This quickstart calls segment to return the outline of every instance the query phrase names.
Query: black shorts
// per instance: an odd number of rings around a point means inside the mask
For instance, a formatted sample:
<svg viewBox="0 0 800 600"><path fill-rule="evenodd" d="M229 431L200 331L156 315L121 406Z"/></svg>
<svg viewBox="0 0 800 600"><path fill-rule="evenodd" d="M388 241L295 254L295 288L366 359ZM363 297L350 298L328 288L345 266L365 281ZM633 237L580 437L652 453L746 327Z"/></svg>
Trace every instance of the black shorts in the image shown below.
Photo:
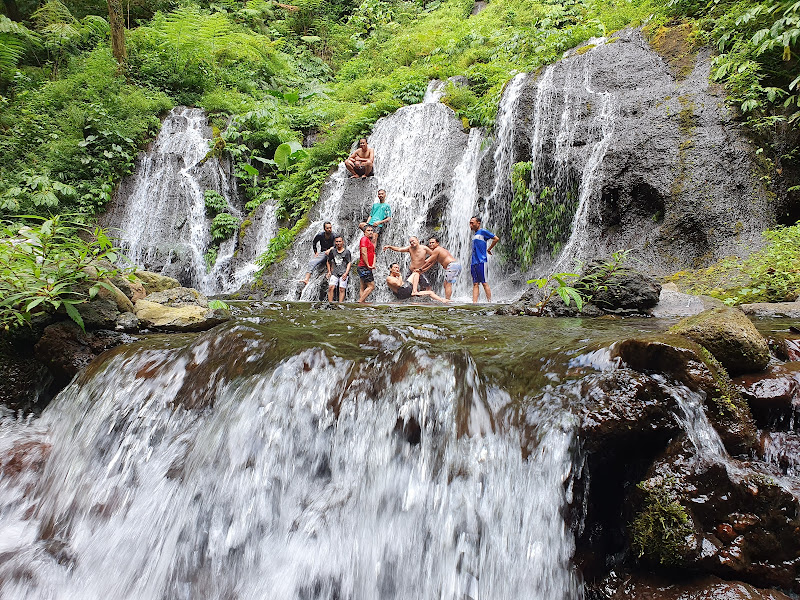
<svg viewBox="0 0 800 600"><path fill-rule="evenodd" d="M367 267L363 266L359 266L357 270L360 279L366 283L373 282L374 278L373 271Z"/></svg>
<svg viewBox="0 0 800 600"><path fill-rule="evenodd" d="M425 273L419 273L419 277L418 290L428 290L432 287L430 282ZM407 274L407 280L413 272L414 271L409 271Z"/></svg>
<svg viewBox="0 0 800 600"><path fill-rule="evenodd" d="M353 165L353 170L356 174L360 175L364 175L366 172L366 166L362 164L358 163Z"/></svg>
<svg viewBox="0 0 800 600"><path fill-rule="evenodd" d="M412 286L410 283L406 282L403 286L399 287L397 291L393 292L398 299L402 300L410 298L412 294Z"/></svg>

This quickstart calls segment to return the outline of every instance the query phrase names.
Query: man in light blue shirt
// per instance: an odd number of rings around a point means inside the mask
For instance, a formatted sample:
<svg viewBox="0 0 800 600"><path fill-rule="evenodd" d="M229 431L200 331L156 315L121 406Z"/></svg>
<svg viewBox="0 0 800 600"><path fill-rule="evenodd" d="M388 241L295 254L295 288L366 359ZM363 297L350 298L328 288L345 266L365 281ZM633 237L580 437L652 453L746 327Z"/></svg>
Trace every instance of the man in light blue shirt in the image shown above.
<svg viewBox="0 0 800 600"><path fill-rule="evenodd" d="M471 272L473 280L473 303L477 303L480 292L480 286L482 285L486 296L487 302L491 302L491 291L485 277L485 265L492 250L499 240L499 237L485 229L481 228L482 219L478 216L473 216L470 220L469 224L473 234L472 245ZM489 243L487 247L487 240Z"/></svg>
<svg viewBox="0 0 800 600"><path fill-rule="evenodd" d="M365 221L359 224L359 228L363 231L367 225L373 225L379 239L383 230L383 226L387 224L391 219L391 208L386 202L386 190L380 189L377 194L379 201L372 205L369 218Z"/></svg>

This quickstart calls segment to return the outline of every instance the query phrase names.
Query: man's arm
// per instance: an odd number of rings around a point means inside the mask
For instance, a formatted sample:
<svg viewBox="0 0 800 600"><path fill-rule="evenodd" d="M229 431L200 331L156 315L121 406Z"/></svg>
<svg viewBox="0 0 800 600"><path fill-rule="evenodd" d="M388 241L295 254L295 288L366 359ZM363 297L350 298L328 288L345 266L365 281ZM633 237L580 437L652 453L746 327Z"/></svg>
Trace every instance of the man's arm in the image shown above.
<svg viewBox="0 0 800 600"><path fill-rule="evenodd" d="M312 245L312 250L315 256L318 254L318 245L322 246L321 245L321 238L320 234L318 234L313 238Z"/></svg>
<svg viewBox="0 0 800 600"><path fill-rule="evenodd" d="M386 245L382 247L384 251L388 249L398 252L410 252L410 248L409 246L403 247L398 247L390 245Z"/></svg>
<svg viewBox="0 0 800 600"><path fill-rule="evenodd" d="M494 247L499 241L499 237L495 235L491 240L491 242L487 249L487 253L492 255L492 252L491 252Z"/></svg>
<svg viewBox="0 0 800 600"><path fill-rule="evenodd" d="M345 279L349 276L352 264L352 261L351 261L347 263L345 271L341 277L341 279Z"/></svg>
<svg viewBox="0 0 800 600"><path fill-rule="evenodd" d="M438 247L436 250L432 251L428 249L431 253L429 257L425 261L420 271L422 272L426 272L431 269L433 265L437 263L440 252Z"/></svg>

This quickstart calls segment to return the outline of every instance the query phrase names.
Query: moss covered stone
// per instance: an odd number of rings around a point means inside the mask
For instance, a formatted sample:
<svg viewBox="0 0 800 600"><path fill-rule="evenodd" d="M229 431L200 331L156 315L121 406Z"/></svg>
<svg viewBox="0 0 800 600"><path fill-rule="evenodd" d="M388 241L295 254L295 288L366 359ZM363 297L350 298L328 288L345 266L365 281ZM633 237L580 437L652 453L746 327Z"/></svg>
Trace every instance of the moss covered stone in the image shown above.
<svg viewBox="0 0 800 600"><path fill-rule="evenodd" d="M670 332L687 338L703 346L732 374L762 371L767 365L770 357L767 342L743 312L737 308L718 307L684 319L670 329Z"/></svg>

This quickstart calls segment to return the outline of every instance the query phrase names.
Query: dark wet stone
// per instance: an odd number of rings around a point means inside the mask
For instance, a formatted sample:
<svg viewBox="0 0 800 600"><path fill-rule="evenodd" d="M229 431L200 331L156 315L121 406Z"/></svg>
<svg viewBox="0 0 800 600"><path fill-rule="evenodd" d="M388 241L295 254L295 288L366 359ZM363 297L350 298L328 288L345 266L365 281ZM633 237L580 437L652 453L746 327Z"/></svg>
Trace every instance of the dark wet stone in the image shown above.
<svg viewBox="0 0 800 600"><path fill-rule="evenodd" d="M789 596L773 589L760 589L741 581L727 581L715 576L698 576L676 581L675 577L666 578L647 573L625 573L611 575L591 590L587 596L596 600L789 600Z"/></svg>
<svg viewBox="0 0 800 600"><path fill-rule="evenodd" d="M93 359L106 350L127 342L131 342L135 339L120 332L100 330L93 332L84 332L74 323L70 321L64 321L48 326L45 330L40 340L35 344L35 357L47 367L59 388L66 386L76 374L90 363Z"/></svg>
<svg viewBox="0 0 800 600"><path fill-rule="evenodd" d="M740 579L756 586L799 590L800 584L800 502L756 464L731 460L729 465L709 461L708 457L698 456L694 447L684 438L678 438L654 464L643 483L631 497L634 517L631 527L632 540L642 533L639 516L654 506L643 490L657 490L662 499L654 510L663 511L665 505L678 506L684 512L690 535L679 534L677 544L667 545L670 554L660 553L671 527L678 529L679 525L672 516L675 512L666 513L664 532L645 536L644 560L657 564L666 564L683 569L705 572L731 579Z"/></svg>
<svg viewBox="0 0 800 600"><path fill-rule="evenodd" d="M752 413L761 426L777 427L780 423L790 420L800 402L800 363L773 364L764 374L754 374L742 376L732 380L737 388L750 405Z"/></svg>
<svg viewBox="0 0 800 600"><path fill-rule="evenodd" d="M657 336L629 339L616 343L612 348L612 355L619 358L628 366L637 371L648 374L663 374L695 391L705 394L706 414L720 436L728 451L735 454L749 451L757 445L757 432L749 408L723 368L703 347L680 336L663 334Z"/></svg>
<svg viewBox="0 0 800 600"><path fill-rule="evenodd" d="M575 288L591 296L591 303L606 312L627 311L638 313L646 313L658 304L661 290L661 286L656 280L649 276L632 269L622 268L613 272L606 272L606 261L595 260L587 264L582 273L580 278L575 284Z"/></svg>

